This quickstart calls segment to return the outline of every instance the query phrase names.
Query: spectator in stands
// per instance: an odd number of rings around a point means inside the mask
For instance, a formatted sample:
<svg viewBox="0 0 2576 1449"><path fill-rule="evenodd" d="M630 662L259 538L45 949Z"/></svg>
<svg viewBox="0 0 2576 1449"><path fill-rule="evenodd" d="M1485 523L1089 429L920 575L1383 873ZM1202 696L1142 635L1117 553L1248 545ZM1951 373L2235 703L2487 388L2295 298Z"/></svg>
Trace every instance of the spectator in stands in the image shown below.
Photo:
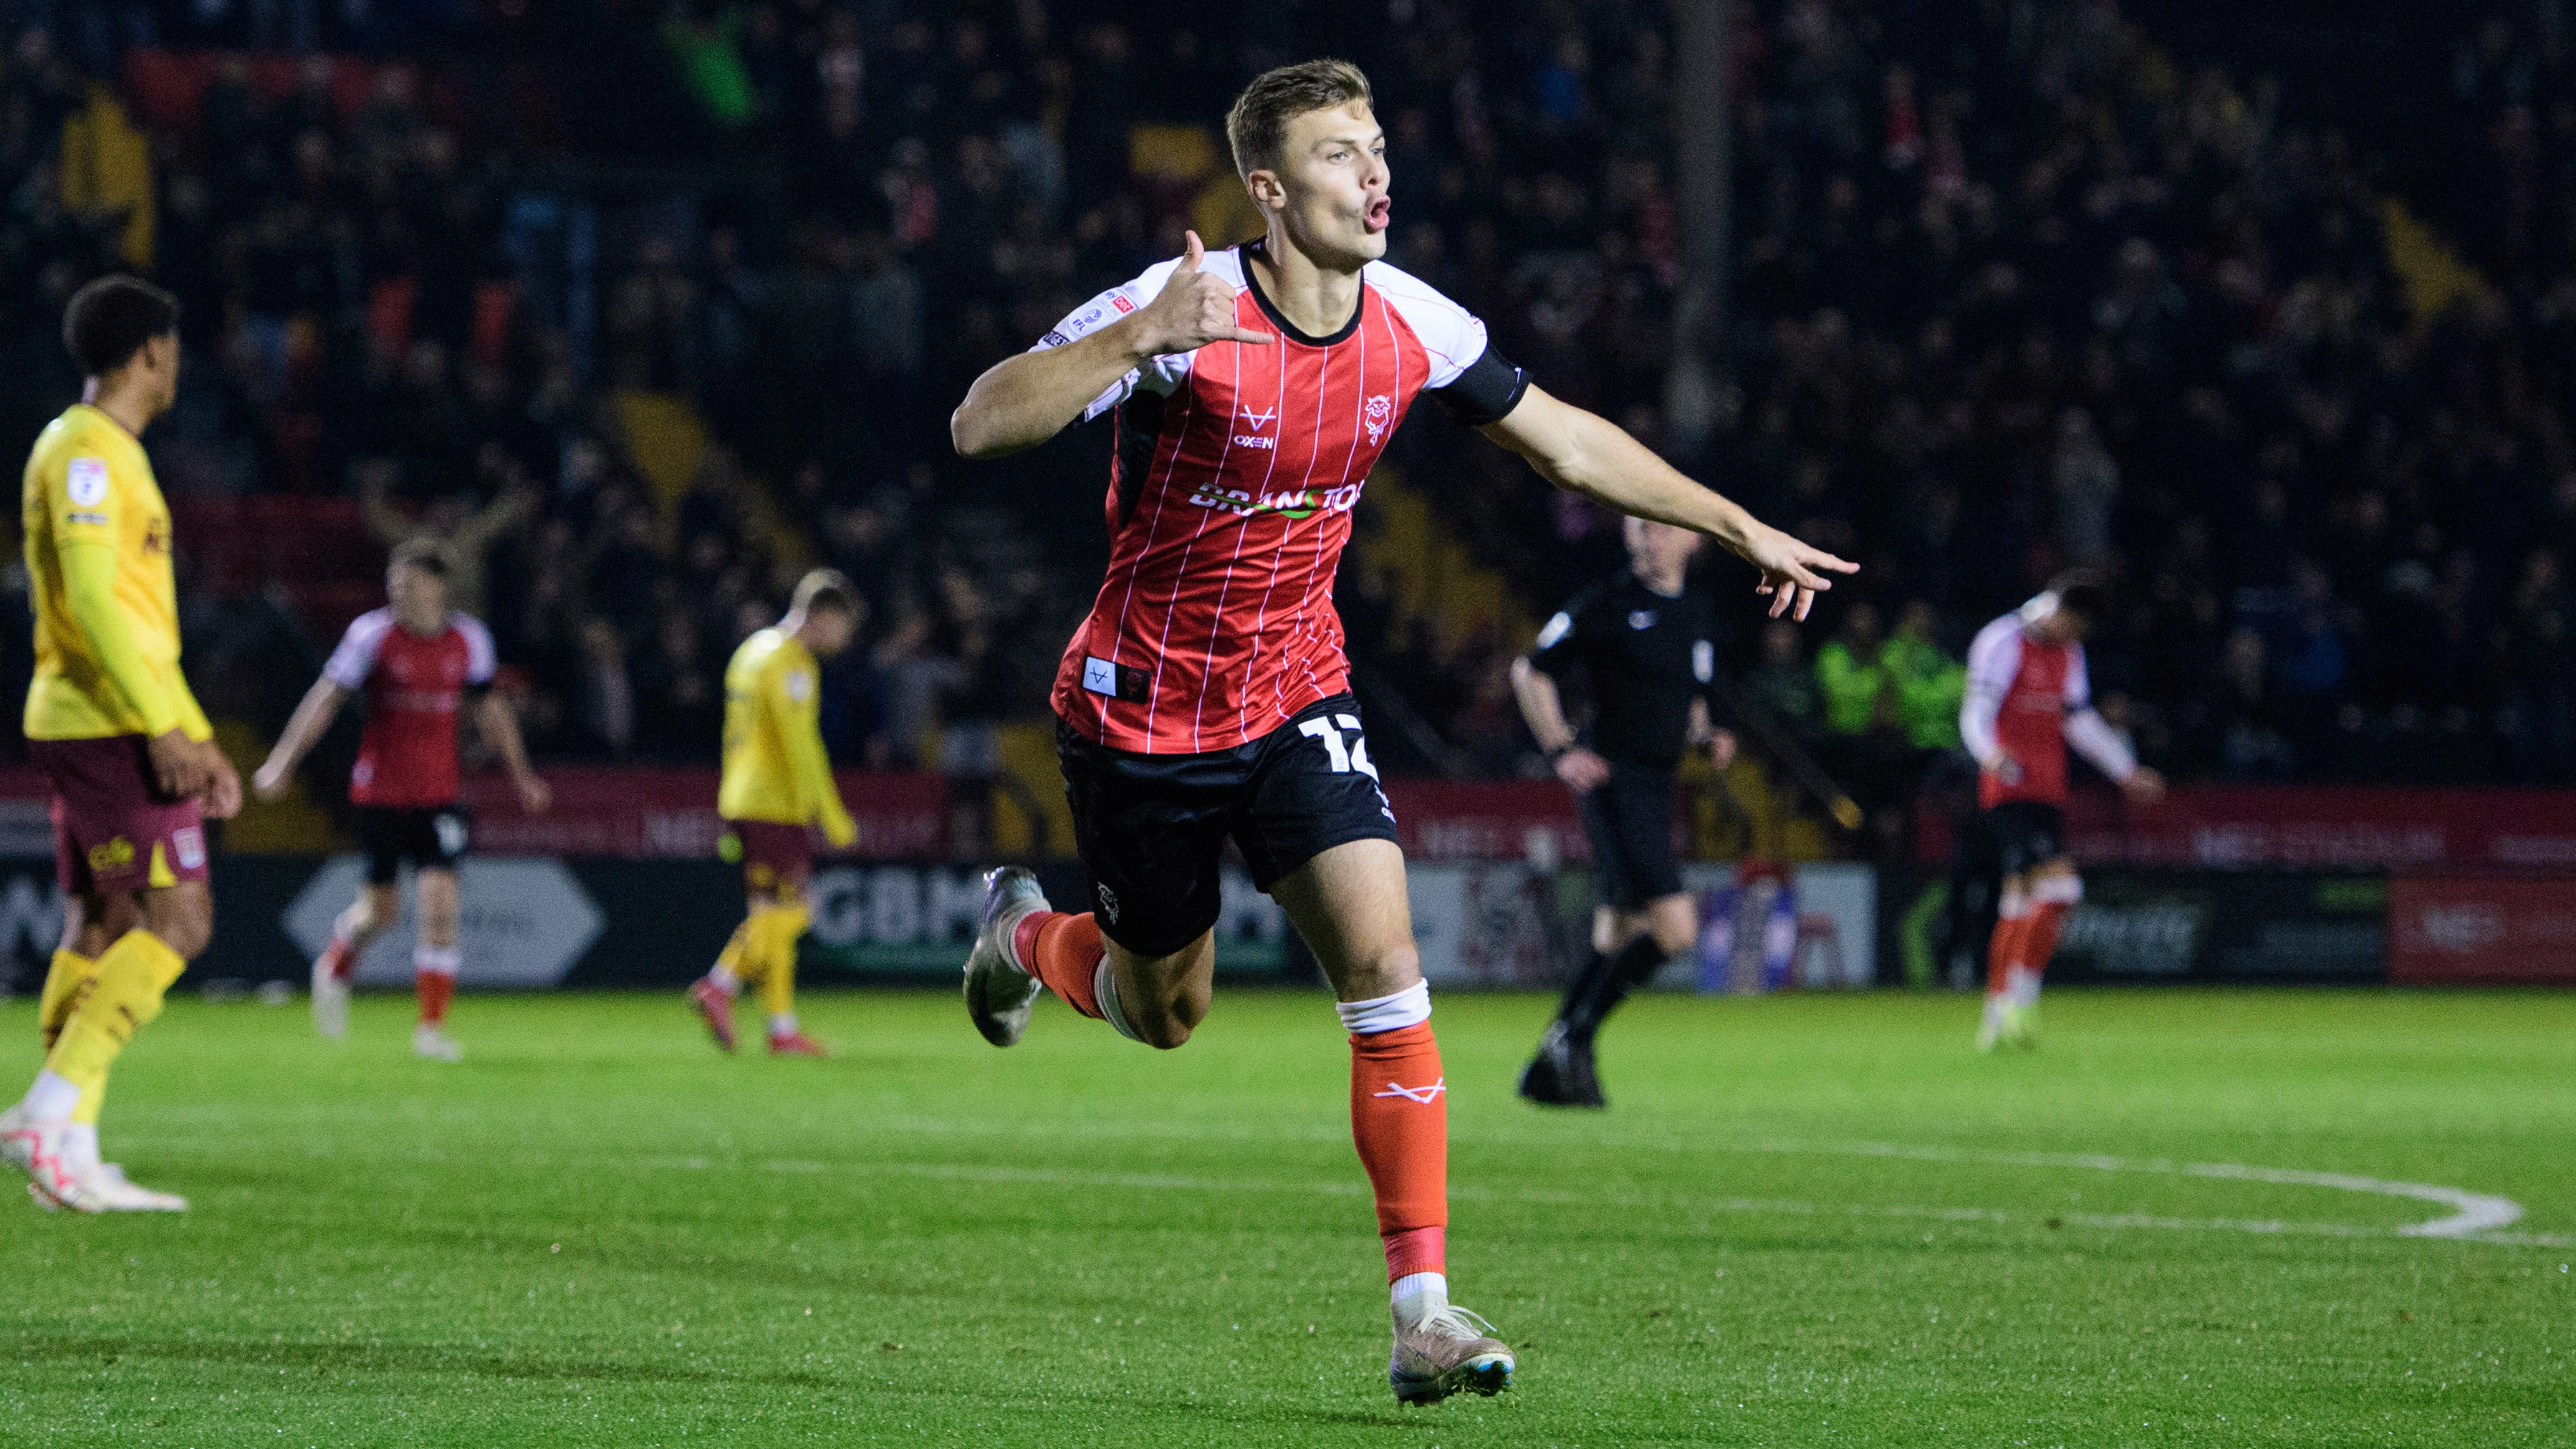
<svg viewBox="0 0 2576 1449"><path fill-rule="evenodd" d="M1890 720L1889 675L1883 655L1885 642L1876 606L1863 602L1847 605L1835 637L1818 651L1813 670L1823 706L1823 725L1828 734L1851 738L1862 737Z"/></svg>
<svg viewBox="0 0 2576 1449"><path fill-rule="evenodd" d="M1918 599L1907 602L1896 629L1881 652L1898 724L1909 746L1917 751L1935 752L1961 749L1958 719L1967 688L1965 663L1947 654L1938 642L1939 619L1929 602Z"/></svg>
<svg viewBox="0 0 2576 1449"><path fill-rule="evenodd" d="M1801 747L1811 747L1824 731L1824 710L1814 671L1801 660L1801 642L1796 626L1783 621L1771 621L1762 629L1762 663L1745 678L1745 687L1752 700L1783 728Z"/></svg>
<svg viewBox="0 0 2576 1449"><path fill-rule="evenodd" d="M2217 772L2318 774L2370 757L2458 778L2568 772L2549 622L2576 551L2576 122L2532 24L2428 6L2421 21L2460 61L2422 97L2474 158L2439 196L2382 196L2373 141L2306 125L2336 98L2281 93L2209 64L2180 81L2142 22L2093 0L1858 13L1810 0L1735 6L1735 270L1722 334L1673 333L1681 266L1671 111L1681 94L1663 8L1608 0L1563 13L1401 4L1360 35L1396 149L1402 258L1475 309L1548 388L1624 420L1829 546L1873 560L1840 602L1986 618L2066 561L2126 565L2149 614L2095 641L2096 674L2130 691L2140 743ZM826 717L885 719L913 758L964 660L937 581L952 566L997 601L1025 566L1059 580L1095 570L1097 538L1063 492L1061 453L956 482L935 429L961 382L1108 280L1178 252L1178 227L1223 217L1232 178L1140 123L1202 124L1270 40L1222 22L1150 35L1044 0L984 16L909 0L589 9L577 39L512 27L551 87L558 137L450 73L419 27L467 26L466 50L502 35L496 11L209 3L151 11L188 44L350 47L292 69L173 58L203 89L159 95L111 27L11 36L0 67L0 335L0 419L32 431L69 397L52 334L70 290L113 264L146 265L182 293L208 387L166 424L173 491L354 487L384 538L505 521L459 549L459 606L491 606L506 659L532 672L534 705L578 720L597 670L580 621L607 610L645 699L675 678L673 603L714 651L791 557L833 556L877 606L887 702ZM1603 562L1597 519L1423 413L1390 452L1445 533L1531 598L1559 597ZM1409 704L1449 760L1508 760L1518 727L1491 707L1500 644L1391 610L1384 629L1352 629L1355 663ZM684 398L727 459L674 516L639 481L612 389ZM2391 198L2442 220L2482 277L2441 315L2419 316L2381 228ZM113 135L101 98L148 132L154 245L136 257L138 210L65 165L65 139ZM1059 623L1014 612L988 648L1020 718L1040 717ZM1750 678L1786 706L1821 689L1793 637L1760 631ZM541 153L559 147L642 161L615 205ZM1726 380L1712 403L1665 410L1686 348ZM1840 643L1844 663L1891 678L1895 723L1911 719L1904 646L1865 661ZM743 162L658 188L650 167L687 155ZM953 545L960 533L1016 540L1020 556ZM732 183L776 163L784 195ZM1846 724L1858 674L1822 703Z"/></svg>
<svg viewBox="0 0 2576 1449"><path fill-rule="evenodd" d="M2526 779L2557 784L2576 782L2576 595L2571 595L2558 554L2537 548L2528 555L2506 627L2506 667L2519 769Z"/></svg>

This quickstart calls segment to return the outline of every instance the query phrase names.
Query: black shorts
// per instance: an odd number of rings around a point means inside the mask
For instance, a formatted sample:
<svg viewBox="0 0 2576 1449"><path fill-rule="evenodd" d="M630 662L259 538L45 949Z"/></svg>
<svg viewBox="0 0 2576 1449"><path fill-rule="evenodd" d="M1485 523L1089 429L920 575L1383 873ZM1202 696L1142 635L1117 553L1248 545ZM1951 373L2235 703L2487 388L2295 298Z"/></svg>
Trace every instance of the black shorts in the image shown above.
<svg viewBox="0 0 2576 1449"><path fill-rule="evenodd" d="M1633 911L1683 890L1672 846L1675 780L1671 772L1642 769L1612 762L1609 780L1576 798L1578 813L1590 846L1599 903L1619 911Z"/></svg>
<svg viewBox="0 0 2576 1449"><path fill-rule="evenodd" d="M1223 840L1231 835L1262 891L1329 848L1361 839L1397 840L1395 821L1366 751L1356 700L1345 694L1312 705L1264 738L1228 750L1189 755L1141 755L1108 749L1059 722L1058 748L1074 822L1076 846L1091 880L1093 909L1103 934L1131 952L1152 958L1174 954L1212 928L1220 918L1220 860Z"/></svg>
<svg viewBox="0 0 2576 1449"><path fill-rule="evenodd" d="M454 870L469 844L469 816L461 804L442 807L357 807L355 824L360 846L367 858L367 883L379 886L394 884L399 878L400 864L407 859L420 869Z"/></svg>
<svg viewBox="0 0 2576 1449"><path fill-rule="evenodd" d="M2036 801L2006 801L1984 811L1979 817L1980 845L1985 865L2001 878L2021 875L2066 856L2063 809L2055 805Z"/></svg>

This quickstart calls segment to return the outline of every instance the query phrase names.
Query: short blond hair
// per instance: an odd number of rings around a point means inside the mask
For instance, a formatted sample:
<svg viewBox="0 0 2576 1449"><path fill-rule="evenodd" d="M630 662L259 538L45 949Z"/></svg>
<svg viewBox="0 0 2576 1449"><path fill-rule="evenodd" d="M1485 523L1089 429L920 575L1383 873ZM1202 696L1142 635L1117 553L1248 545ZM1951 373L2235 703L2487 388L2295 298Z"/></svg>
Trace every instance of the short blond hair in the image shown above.
<svg viewBox="0 0 2576 1449"><path fill-rule="evenodd" d="M858 596L846 575L837 569L817 568L807 573L799 581L791 598L791 612L809 612L817 608L835 608L856 618L859 611Z"/></svg>
<svg viewBox="0 0 2576 1449"><path fill-rule="evenodd" d="M1227 136L1239 174L1247 179L1254 170L1275 167L1286 124L1296 116L1373 100L1369 81L1357 66L1339 59L1322 58L1274 68L1255 78L1234 101L1226 121Z"/></svg>

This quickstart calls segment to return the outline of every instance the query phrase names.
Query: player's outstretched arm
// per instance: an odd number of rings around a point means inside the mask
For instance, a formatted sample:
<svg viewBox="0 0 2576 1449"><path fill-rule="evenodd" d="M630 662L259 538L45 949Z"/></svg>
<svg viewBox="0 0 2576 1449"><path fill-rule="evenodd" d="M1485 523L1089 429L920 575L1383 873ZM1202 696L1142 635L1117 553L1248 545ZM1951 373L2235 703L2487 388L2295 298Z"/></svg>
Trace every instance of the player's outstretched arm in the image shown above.
<svg viewBox="0 0 2576 1449"><path fill-rule="evenodd" d="M498 693L484 689L474 711L477 728L486 745L502 758L524 810L531 815L544 813L551 804L551 789L531 768L512 705Z"/></svg>
<svg viewBox="0 0 2576 1449"><path fill-rule="evenodd" d="M1756 592L1772 594L1771 617L1792 614L1803 621L1817 594L1832 587L1825 573L1854 573L1859 567L1758 521L1739 505L1683 475L1608 420L1562 402L1533 384L1510 414L1480 429L1488 438L1524 457L1553 483L1624 513L1690 528L1707 535L1755 566L1764 577Z"/></svg>
<svg viewBox="0 0 2576 1449"><path fill-rule="evenodd" d="M297 707L273 749L253 777L253 791L262 801L274 801L284 794L295 766L332 725L347 692L327 677L317 679Z"/></svg>
<svg viewBox="0 0 2576 1449"><path fill-rule="evenodd" d="M1201 270L1204 249L1195 231L1188 233L1186 254L1154 300L1130 315L1063 345L1015 355L982 373L951 417L952 444L960 455L975 459L997 458L1038 446L1080 417L1091 402L1157 356L1188 352L1217 340L1266 345L1271 337L1235 325L1235 289L1224 279Z"/></svg>

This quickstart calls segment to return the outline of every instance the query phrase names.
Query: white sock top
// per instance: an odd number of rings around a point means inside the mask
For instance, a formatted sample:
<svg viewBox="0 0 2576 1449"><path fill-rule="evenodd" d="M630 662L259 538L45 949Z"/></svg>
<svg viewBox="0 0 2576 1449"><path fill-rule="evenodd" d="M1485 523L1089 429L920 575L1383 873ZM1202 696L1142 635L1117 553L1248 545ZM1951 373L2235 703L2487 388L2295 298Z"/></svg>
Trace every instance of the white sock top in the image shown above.
<svg viewBox="0 0 2576 1449"><path fill-rule="evenodd" d="M27 1115L39 1122L58 1122L67 1120L78 1103L80 1090L75 1083L49 1070L40 1070L21 1103Z"/></svg>
<svg viewBox="0 0 2576 1449"><path fill-rule="evenodd" d="M798 1031L798 1020L793 1012L772 1014L768 1020L768 1032L773 1037L790 1035Z"/></svg>
<svg viewBox="0 0 2576 1449"><path fill-rule="evenodd" d="M1398 993L1374 999L1336 1003L1336 1010L1345 1029L1355 1034L1373 1034L1404 1028L1427 1020L1431 1014L1427 982L1417 981L1414 985Z"/></svg>
<svg viewBox="0 0 2576 1449"><path fill-rule="evenodd" d="M1429 1314L1449 1305L1445 1274L1436 1272L1420 1272L1397 1279L1390 1287L1391 1307L1398 1321L1407 1324L1416 1323Z"/></svg>

